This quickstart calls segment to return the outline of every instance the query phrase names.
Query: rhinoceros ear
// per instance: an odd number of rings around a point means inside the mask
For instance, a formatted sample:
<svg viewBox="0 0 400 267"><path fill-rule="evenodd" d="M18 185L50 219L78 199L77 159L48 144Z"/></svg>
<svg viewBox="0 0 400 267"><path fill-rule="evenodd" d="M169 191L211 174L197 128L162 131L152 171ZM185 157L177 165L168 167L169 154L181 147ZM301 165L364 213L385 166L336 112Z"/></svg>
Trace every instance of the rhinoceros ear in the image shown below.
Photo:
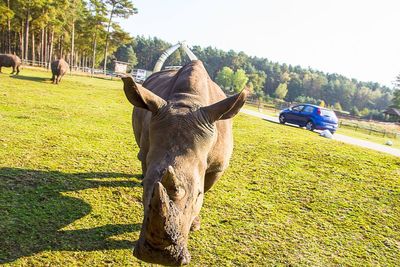
<svg viewBox="0 0 400 267"><path fill-rule="evenodd" d="M137 107L143 108L148 110L154 113L158 111L161 107L167 104L165 100L153 93L147 89L140 85L135 83L132 77L128 76L122 78L124 85L124 91L126 96L130 103Z"/></svg>
<svg viewBox="0 0 400 267"><path fill-rule="evenodd" d="M203 107L201 109L210 122L214 122L218 120L223 120L228 119L234 117L238 113L240 109L244 104L248 94L248 91L245 89L239 93L213 104L209 106Z"/></svg>

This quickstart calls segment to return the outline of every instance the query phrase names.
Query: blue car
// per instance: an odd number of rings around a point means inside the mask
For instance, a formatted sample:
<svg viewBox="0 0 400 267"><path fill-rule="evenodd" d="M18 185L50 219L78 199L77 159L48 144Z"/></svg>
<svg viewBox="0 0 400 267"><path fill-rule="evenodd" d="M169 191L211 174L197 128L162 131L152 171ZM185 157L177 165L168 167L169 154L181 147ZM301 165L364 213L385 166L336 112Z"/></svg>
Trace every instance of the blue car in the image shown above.
<svg viewBox="0 0 400 267"><path fill-rule="evenodd" d="M315 105L307 104L301 104L282 110L279 116L279 122L283 124L285 123L289 123L298 125L312 131L316 129L321 130L329 130L332 134L337 130L338 126L338 119L335 113L331 110L320 107Z"/></svg>

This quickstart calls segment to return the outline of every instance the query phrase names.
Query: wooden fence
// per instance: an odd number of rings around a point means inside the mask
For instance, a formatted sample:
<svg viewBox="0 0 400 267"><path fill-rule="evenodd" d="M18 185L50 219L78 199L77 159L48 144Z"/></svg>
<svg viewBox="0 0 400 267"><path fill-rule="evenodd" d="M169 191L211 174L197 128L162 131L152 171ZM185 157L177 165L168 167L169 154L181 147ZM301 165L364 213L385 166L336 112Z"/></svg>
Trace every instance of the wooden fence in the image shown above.
<svg viewBox="0 0 400 267"><path fill-rule="evenodd" d="M366 133L369 135L374 135L384 137L392 138L396 139L400 137L400 133L399 133L395 131L391 131L373 126L374 125L364 125L360 123L343 120L339 120L339 127L342 128L347 128L352 129L358 132L361 132Z"/></svg>

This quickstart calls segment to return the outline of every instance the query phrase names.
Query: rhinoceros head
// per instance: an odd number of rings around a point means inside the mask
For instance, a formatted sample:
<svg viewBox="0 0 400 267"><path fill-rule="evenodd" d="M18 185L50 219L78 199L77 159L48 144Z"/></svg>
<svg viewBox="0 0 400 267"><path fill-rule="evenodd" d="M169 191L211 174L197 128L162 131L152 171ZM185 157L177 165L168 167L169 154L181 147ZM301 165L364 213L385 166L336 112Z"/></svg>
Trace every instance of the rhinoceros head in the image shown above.
<svg viewBox="0 0 400 267"><path fill-rule="evenodd" d="M151 117L148 127L148 149L146 159L146 170L143 181L144 192L143 196L144 216L140 237L134 249L134 255L138 258L148 262L170 265L181 265L189 263L190 257L187 247L188 235L193 222L200 211L203 202L204 190L204 178L206 173L209 153L216 140L216 132L215 121L232 118L240 109L244 103L246 96L246 91L208 106L194 106L172 101L168 102L140 85L134 83L131 77L125 77L124 82L124 90L128 99L134 106L151 111Z"/></svg>

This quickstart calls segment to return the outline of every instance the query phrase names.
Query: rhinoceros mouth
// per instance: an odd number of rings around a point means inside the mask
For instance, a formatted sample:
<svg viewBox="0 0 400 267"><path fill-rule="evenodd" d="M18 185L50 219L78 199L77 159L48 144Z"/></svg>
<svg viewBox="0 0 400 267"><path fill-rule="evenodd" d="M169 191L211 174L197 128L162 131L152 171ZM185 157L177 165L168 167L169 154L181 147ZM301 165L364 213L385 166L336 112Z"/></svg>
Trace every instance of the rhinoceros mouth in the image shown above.
<svg viewBox="0 0 400 267"><path fill-rule="evenodd" d="M190 261L191 257L186 247L177 245L171 245L166 247L162 249L153 247L150 243L145 240L138 240L133 251L133 255L137 258L144 261L149 263L160 264L170 266L180 266L188 264Z"/></svg>

